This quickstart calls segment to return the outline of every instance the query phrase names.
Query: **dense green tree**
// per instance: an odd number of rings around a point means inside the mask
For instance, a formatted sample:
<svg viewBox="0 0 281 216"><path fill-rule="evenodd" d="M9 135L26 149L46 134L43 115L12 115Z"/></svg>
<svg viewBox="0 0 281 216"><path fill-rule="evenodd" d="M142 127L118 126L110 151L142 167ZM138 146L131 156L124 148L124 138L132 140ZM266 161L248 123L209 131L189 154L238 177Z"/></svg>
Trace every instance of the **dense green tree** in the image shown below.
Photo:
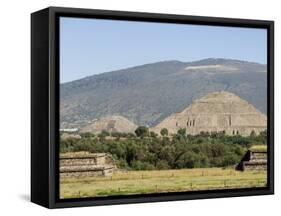
<svg viewBox="0 0 281 216"><path fill-rule="evenodd" d="M244 137L239 135L229 136L223 133L202 133L195 135L186 135L186 131L182 130L172 137L157 137L150 133L146 127L141 127L136 130L137 137L133 134L123 133L112 133L111 135L115 139L106 139L107 133L102 132L96 136L90 136L90 134L85 134L79 139L68 138L60 140L60 153L68 152L87 151L95 153L102 152L110 153L114 158L118 167L121 169L144 170L159 169L196 168L197 167L222 167L235 165L252 145L262 145L266 144L267 138L267 132L265 131L253 136ZM142 137L142 139L137 138Z"/></svg>
<svg viewBox="0 0 281 216"><path fill-rule="evenodd" d="M132 165L131 165L134 170L152 170L156 168L151 164L150 163L137 160L133 160L135 161L132 161Z"/></svg>
<svg viewBox="0 0 281 216"><path fill-rule="evenodd" d="M226 167L234 164L237 163L238 160L241 159L241 158L234 154L226 154L223 158L221 165L221 166Z"/></svg>
<svg viewBox="0 0 281 216"><path fill-rule="evenodd" d="M148 136L149 134L149 129L147 127L143 126L139 126L135 131L135 132L137 136L142 138Z"/></svg>
<svg viewBox="0 0 281 216"><path fill-rule="evenodd" d="M152 131L150 133L149 131L150 137L155 138L159 135L158 134Z"/></svg>
<svg viewBox="0 0 281 216"><path fill-rule="evenodd" d="M162 128L160 132L160 133L163 137L168 136L168 129L166 128Z"/></svg>
<svg viewBox="0 0 281 216"><path fill-rule="evenodd" d="M102 130L101 134L105 137L110 136L110 133L108 131L104 130Z"/></svg>
<svg viewBox="0 0 281 216"><path fill-rule="evenodd" d="M156 169L160 170L164 170L171 169L171 167L169 165L167 160L158 160L156 165Z"/></svg>
<svg viewBox="0 0 281 216"><path fill-rule="evenodd" d="M177 134L182 136L186 136L186 128L180 128L177 132Z"/></svg>
<svg viewBox="0 0 281 216"><path fill-rule="evenodd" d="M94 138L95 136L95 134L88 132L84 133L82 133L79 135L83 138Z"/></svg>

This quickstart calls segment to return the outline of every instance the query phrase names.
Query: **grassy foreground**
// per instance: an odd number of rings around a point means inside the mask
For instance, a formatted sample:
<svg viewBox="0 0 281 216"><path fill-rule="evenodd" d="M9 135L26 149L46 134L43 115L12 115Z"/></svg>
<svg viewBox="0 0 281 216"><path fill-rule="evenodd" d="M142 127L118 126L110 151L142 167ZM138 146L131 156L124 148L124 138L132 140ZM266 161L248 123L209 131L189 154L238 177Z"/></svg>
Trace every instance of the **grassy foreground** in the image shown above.
<svg viewBox="0 0 281 216"><path fill-rule="evenodd" d="M165 192L204 190L237 188L258 187L262 187L266 185L266 171L248 171L242 172L231 169L211 168L202 168L198 169L165 170L155 171L119 171L115 173L110 177L91 177L69 178L64 177L60 179L60 198L79 198L86 197L109 196L120 195L141 194Z"/></svg>

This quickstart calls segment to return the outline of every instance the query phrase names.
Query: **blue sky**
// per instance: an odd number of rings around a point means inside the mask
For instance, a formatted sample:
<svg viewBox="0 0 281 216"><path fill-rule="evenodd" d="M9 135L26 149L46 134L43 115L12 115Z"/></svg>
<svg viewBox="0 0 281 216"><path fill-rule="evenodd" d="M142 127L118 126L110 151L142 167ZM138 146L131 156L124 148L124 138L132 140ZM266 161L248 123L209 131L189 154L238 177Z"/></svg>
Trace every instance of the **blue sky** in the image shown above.
<svg viewBox="0 0 281 216"><path fill-rule="evenodd" d="M177 60L186 62L208 58L229 58L250 61L265 64L267 60L266 29L222 27L207 26L141 22L127 21L104 20L80 18L72 18L62 17L60 20L60 81L62 83L101 73L159 61L172 60Z"/></svg>

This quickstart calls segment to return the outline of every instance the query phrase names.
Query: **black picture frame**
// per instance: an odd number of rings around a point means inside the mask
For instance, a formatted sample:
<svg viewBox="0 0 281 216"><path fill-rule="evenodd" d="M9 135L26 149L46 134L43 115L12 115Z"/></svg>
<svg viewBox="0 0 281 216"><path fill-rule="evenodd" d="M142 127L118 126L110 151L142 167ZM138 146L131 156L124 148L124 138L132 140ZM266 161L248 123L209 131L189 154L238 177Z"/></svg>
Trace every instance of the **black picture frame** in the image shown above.
<svg viewBox="0 0 281 216"><path fill-rule="evenodd" d="M48 208L56 208L101 205L135 203L198 199L245 196L274 194L274 21L240 19L209 17L163 14L100 10L54 7L50 7L45 9L32 13L31 18L31 201ZM57 144L59 139L59 32L59 28L58 24L60 16L120 20L172 23L191 24L217 26L246 27L251 28L263 28L267 29L267 68L268 74L267 80L268 140L268 183L266 187L262 188L240 189L210 190L206 191L182 192L140 195L92 198L66 199L59 199L58 193L59 191L59 156L59 145Z"/></svg>

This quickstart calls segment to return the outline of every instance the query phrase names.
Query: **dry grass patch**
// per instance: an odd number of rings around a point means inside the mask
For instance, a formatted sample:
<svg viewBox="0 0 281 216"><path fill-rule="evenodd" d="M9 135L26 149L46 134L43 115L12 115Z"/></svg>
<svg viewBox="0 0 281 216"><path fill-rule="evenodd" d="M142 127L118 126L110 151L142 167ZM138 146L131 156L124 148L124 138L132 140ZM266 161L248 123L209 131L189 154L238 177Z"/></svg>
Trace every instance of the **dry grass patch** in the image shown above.
<svg viewBox="0 0 281 216"><path fill-rule="evenodd" d="M153 171L129 171L127 172L119 171L113 174L113 176L101 177L60 178L60 198L67 198L94 197L101 196L127 195L134 194L142 194L166 192L184 191L205 190L235 188L262 187L266 185L266 171L248 171L242 172L231 169L211 168L202 168L198 169L165 170Z"/></svg>

